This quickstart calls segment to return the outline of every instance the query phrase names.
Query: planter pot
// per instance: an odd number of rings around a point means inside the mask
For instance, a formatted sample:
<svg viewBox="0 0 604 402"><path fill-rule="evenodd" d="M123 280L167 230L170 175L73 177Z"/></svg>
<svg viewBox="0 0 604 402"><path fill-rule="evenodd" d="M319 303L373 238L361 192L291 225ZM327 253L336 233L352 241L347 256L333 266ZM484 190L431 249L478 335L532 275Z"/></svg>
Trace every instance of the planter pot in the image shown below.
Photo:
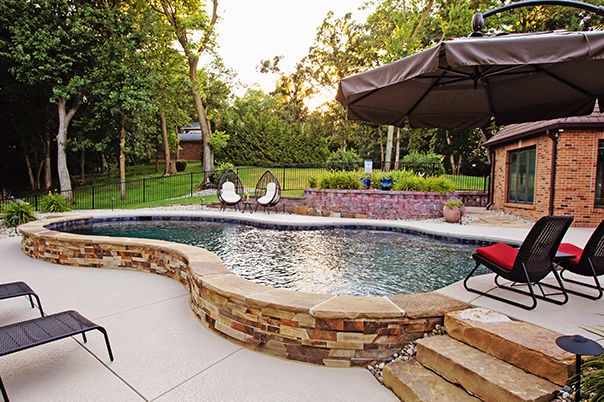
<svg viewBox="0 0 604 402"><path fill-rule="evenodd" d="M364 186L364 190L365 188L366 190L370 188L371 180L368 178L364 179L362 179L361 182L362 182Z"/></svg>
<svg viewBox="0 0 604 402"><path fill-rule="evenodd" d="M380 186L381 190L391 190L393 185L393 181L392 178L388 177L389 178L382 178L380 181Z"/></svg>
<svg viewBox="0 0 604 402"><path fill-rule="evenodd" d="M445 206L443 206L443 215L444 217L446 222L451 223L459 223L463 214L463 208L449 208Z"/></svg>

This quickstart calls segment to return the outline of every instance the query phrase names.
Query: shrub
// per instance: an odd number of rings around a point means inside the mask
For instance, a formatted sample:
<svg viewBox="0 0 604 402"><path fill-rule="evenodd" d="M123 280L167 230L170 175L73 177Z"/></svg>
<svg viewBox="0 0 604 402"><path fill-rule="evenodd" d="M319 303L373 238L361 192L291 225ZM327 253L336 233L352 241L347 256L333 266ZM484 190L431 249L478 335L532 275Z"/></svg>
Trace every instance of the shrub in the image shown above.
<svg viewBox="0 0 604 402"><path fill-rule="evenodd" d="M176 171L179 172L184 172L186 168L187 164L187 161L185 160L177 160L175 163Z"/></svg>
<svg viewBox="0 0 604 402"><path fill-rule="evenodd" d="M317 188L317 186L318 178L314 176L310 176L308 180L309 186L311 188Z"/></svg>
<svg viewBox="0 0 604 402"><path fill-rule="evenodd" d="M416 152L412 152L402 158L401 162L410 166L407 166L418 173L430 175L441 175L445 173L443 162L444 156L431 152L426 153Z"/></svg>
<svg viewBox="0 0 604 402"><path fill-rule="evenodd" d="M4 212L2 216L2 220L6 227L14 227L31 221L36 220L35 213L33 206L27 202L19 200L8 202L4 207Z"/></svg>
<svg viewBox="0 0 604 402"><path fill-rule="evenodd" d="M339 170L352 171L356 169L359 165L361 161L361 157L353 150L345 150L341 148L336 151L332 152L327 159L326 164L326 168L330 170Z"/></svg>
<svg viewBox="0 0 604 402"><path fill-rule="evenodd" d="M454 192L456 188L454 183L450 180L442 176L435 176L433 177L426 177L424 180L424 191L444 193L450 193Z"/></svg>
<svg viewBox="0 0 604 402"><path fill-rule="evenodd" d="M214 170L210 175L210 182L216 185L217 185L219 181L221 176L226 170L231 169L235 170L235 166L233 163L229 162L221 162L216 165L215 164ZM200 186L200 188L203 188L203 182Z"/></svg>
<svg viewBox="0 0 604 402"><path fill-rule="evenodd" d="M363 185L361 181L361 175L357 172L337 171L326 173L314 179L311 187L319 189L345 189L352 190L363 189Z"/></svg>
<svg viewBox="0 0 604 402"><path fill-rule="evenodd" d="M463 208L464 205L462 201L458 199L454 198L451 198L443 202L443 207L444 206L451 209L456 208Z"/></svg>
<svg viewBox="0 0 604 402"><path fill-rule="evenodd" d="M588 359L588 360L584 366L584 370L582 374L582 395L589 395L591 401L604 401L604 354L599 355ZM604 339L604 328L587 329L601 339Z"/></svg>
<svg viewBox="0 0 604 402"><path fill-rule="evenodd" d="M54 193L50 192L42 198L40 202L40 209L44 212L54 213L59 212L63 212L70 211L71 208L67 199L59 193Z"/></svg>

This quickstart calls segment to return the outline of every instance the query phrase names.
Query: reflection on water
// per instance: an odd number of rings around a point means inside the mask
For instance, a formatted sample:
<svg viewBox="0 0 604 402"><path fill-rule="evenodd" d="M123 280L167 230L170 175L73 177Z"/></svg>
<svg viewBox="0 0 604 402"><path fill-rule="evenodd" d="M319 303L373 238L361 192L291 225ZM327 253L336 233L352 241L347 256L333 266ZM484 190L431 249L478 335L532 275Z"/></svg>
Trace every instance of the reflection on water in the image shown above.
<svg viewBox="0 0 604 402"><path fill-rule="evenodd" d="M195 245L205 248L219 255L227 267L242 277L255 282L279 288L342 295L384 295L402 293L414 293L438 289L461 279L473 266L471 258L472 246L446 242L413 235L376 231L335 229L288 231L261 229L250 226L218 223L172 221L103 222L70 229L74 233L159 239Z"/></svg>

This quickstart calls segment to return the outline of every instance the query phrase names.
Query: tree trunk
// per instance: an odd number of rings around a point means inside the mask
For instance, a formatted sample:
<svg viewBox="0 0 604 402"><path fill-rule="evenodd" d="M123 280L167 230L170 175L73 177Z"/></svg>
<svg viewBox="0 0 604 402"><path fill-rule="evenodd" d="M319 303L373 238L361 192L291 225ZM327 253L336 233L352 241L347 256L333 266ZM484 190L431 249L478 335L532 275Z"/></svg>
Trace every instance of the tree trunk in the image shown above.
<svg viewBox="0 0 604 402"><path fill-rule="evenodd" d="M79 101L73 108L68 109L65 98L59 97L57 101L59 124L58 132L56 137L57 141L57 168L59 179L61 193L70 203L73 199L71 182L67 162L66 144L67 140L67 135L69 124L76 111L79 106Z"/></svg>
<svg viewBox="0 0 604 402"><path fill-rule="evenodd" d="M385 162L383 169L383 171L387 172L390 171L391 167L392 157L393 139L394 133L394 126L388 126L387 137L386 149Z"/></svg>
<svg viewBox="0 0 604 402"><path fill-rule="evenodd" d="M36 190L36 184L29 156L25 149L24 150L24 154L28 177L30 183L30 187L32 191L32 192Z"/></svg>
<svg viewBox="0 0 604 402"><path fill-rule="evenodd" d="M397 127L396 142L396 149L395 156L394 169L397 170L400 168L400 131L401 131L400 127Z"/></svg>
<svg viewBox="0 0 604 402"><path fill-rule="evenodd" d="M83 147L83 149L81 149L80 158L80 183L82 186L85 182L85 167L86 155L86 151Z"/></svg>
<svg viewBox="0 0 604 402"><path fill-rule="evenodd" d="M165 168L164 175L167 176L171 175L175 173L175 167L171 160L170 145L168 137L168 133L166 117L165 111L162 107L160 110L160 116L162 136L164 150Z"/></svg>
<svg viewBox="0 0 604 402"><path fill-rule="evenodd" d="M385 158L384 157L384 152L383 135L382 137L380 126L377 126L376 128L376 132L377 132L380 144L380 164L384 162Z"/></svg>
<svg viewBox="0 0 604 402"><path fill-rule="evenodd" d="M51 157L51 141L50 134L48 131L46 134L45 158L44 161L44 187L46 191L50 190L52 186L52 171L51 162L52 164Z"/></svg>
<svg viewBox="0 0 604 402"><path fill-rule="evenodd" d="M125 153L126 135L126 131L125 126L124 117L122 117L120 132L119 143L119 164L120 186L120 200L126 200L126 180L125 165L126 157Z"/></svg>
<svg viewBox="0 0 604 402"><path fill-rule="evenodd" d="M210 184L210 175L213 170L213 159L210 144L212 136L211 129L208 123L206 110L202 102L199 87L199 83L197 79L197 65L199 58L197 57L189 57L189 78L191 82L196 112L202 133L203 151L202 160L202 164L204 172L204 186Z"/></svg>

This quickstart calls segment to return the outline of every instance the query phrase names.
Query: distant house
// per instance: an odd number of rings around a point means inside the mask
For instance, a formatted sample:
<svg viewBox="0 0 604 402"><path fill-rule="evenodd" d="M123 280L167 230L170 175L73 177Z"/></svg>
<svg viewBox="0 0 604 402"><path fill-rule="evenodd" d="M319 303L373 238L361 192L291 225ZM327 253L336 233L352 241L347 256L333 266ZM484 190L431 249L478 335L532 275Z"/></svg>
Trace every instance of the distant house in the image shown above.
<svg viewBox="0 0 604 402"><path fill-rule="evenodd" d="M180 146L179 158L191 162L197 162L201 161L203 147L202 140L202 135L200 125L198 122L194 122L189 125L181 128L180 132L178 134Z"/></svg>
<svg viewBox="0 0 604 402"><path fill-rule="evenodd" d="M198 122L194 122L189 125L180 128L180 132L178 134L180 148L178 154L178 158L176 152L171 152L171 158L174 160L178 159L185 160L188 162L200 162L202 157L203 144L202 143L202 136L200 126ZM163 151L157 154L157 160L152 158L149 163L156 163L154 162L165 163Z"/></svg>
<svg viewBox="0 0 604 402"><path fill-rule="evenodd" d="M511 125L505 127L485 143L491 154L491 209L502 211L535 220L544 215L573 215L575 219L573 225L580 227L594 227L604 218L604 115L596 104L595 112L590 115Z"/></svg>

